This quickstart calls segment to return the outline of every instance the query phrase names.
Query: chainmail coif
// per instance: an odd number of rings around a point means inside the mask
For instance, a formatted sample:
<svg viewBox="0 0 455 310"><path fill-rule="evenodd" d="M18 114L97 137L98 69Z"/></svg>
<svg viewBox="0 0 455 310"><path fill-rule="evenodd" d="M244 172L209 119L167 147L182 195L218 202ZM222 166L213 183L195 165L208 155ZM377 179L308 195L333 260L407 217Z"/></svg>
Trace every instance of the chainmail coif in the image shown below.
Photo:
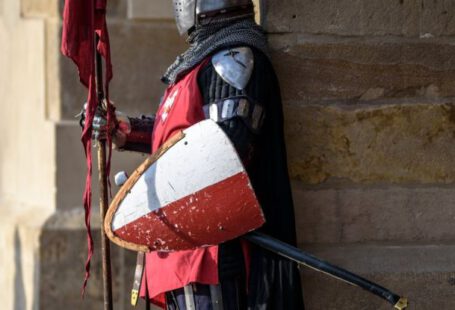
<svg viewBox="0 0 455 310"><path fill-rule="evenodd" d="M217 20L199 27L192 32L186 41L191 44L187 51L177 57L176 61L170 66L162 77L162 81L168 84L174 84L179 78L189 71L212 53L226 47L239 46L249 46L257 49L268 55L268 48L266 35L261 27L256 24L253 18L233 19L229 19Z"/></svg>

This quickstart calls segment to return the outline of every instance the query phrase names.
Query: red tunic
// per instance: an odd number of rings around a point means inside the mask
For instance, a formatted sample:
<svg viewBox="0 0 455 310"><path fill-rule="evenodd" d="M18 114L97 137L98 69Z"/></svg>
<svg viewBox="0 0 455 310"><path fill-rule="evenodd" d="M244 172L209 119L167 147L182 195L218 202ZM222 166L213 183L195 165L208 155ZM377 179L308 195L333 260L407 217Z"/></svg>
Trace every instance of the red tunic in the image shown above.
<svg viewBox="0 0 455 310"><path fill-rule="evenodd" d="M174 290L195 282L205 284L218 284L218 246L212 246L195 250L166 253L153 252L146 255L145 276L147 283L148 292L154 303L163 306L165 303L164 292ZM203 100L197 82L198 72L206 61L195 68L175 84L168 87L157 113L152 139L152 152L154 152L174 134L206 118L202 110ZM145 285L142 285L141 296L145 296Z"/></svg>

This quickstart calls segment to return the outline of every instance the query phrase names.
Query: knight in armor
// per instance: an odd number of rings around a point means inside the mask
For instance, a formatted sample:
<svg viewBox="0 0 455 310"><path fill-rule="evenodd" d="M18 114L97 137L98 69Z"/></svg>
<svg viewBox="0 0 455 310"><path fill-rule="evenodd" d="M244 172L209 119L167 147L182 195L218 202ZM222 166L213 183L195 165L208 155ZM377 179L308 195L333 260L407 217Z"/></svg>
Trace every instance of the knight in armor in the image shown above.
<svg viewBox="0 0 455 310"><path fill-rule="evenodd" d="M287 168L286 153L283 135L283 113L278 81L269 58L267 42L263 29L254 22L254 7L251 0L173 0L174 10L178 29L181 35L187 34L189 47L169 68L162 79L168 86L157 112L153 117L130 118L117 111L111 133L116 149L148 153L153 153L175 133L209 117L216 122L230 138L245 166L267 221L260 231L292 245L296 245L296 238L293 205ZM244 309L304 309L300 278L296 264L237 238L217 246L170 253L154 252L147 254L141 295L145 296L146 290L154 303L168 309L196 309L200 310L219 309L229 310ZM100 108L93 122L94 139L104 139L108 133L105 113Z"/></svg>

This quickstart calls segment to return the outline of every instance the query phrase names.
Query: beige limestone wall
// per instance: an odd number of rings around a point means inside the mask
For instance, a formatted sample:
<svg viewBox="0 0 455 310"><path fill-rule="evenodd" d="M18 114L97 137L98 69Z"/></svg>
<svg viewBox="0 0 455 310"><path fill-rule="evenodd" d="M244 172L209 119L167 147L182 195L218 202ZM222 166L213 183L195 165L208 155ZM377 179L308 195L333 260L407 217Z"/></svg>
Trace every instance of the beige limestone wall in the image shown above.
<svg viewBox="0 0 455 310"><path fill-rule="evenodd" d="M3 309L35 309L39 296L38 291L39 265L39 238L42 226L46 218L51 214L55 207L55 155L53 151L55 144L55 131L53 125L45 119L45 69L44 22L40 20L23 20L20 16L20 3L16 1L1 1L2 14L0 20L0 90L2 118L0 129L2 133L0 153L0 244L0 297Z"/></svg>

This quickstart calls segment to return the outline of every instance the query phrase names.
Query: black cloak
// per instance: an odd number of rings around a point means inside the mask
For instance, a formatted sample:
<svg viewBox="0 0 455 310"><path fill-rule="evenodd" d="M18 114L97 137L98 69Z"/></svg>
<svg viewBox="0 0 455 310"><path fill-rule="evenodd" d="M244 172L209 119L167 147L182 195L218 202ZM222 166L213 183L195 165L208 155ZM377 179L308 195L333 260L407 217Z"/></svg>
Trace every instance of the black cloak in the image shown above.
<svg viewBox="0 0 455 310"><path fill-rule="evenodd" d="M262 232L294 246L296 245L296 235L293 203L287 165L287 160L283 128L283 111L279 83L271 62L265 54L251 47L254 53L254 69L250 80L247 86L243 91L239 91L222 80L216 73L210 62L201 70L198 81L206 105L221 98L245 95L264 106L266 115L260 135L255 137L255 149L254 156L247 168L251 181L266 218L266 224L259 230ZM252 245L250 274L248 292L248 309L260 310L271 309L293 309L300 310L304 309L300 275L296 264L282 257Z"/></svg>

